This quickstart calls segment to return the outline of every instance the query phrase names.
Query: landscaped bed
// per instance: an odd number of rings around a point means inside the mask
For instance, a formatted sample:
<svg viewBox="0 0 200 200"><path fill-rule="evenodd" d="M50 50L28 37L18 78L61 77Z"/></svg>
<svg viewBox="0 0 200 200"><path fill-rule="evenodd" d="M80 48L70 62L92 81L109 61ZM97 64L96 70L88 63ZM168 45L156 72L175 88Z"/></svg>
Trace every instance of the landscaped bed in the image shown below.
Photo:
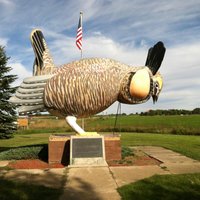
<svg viewBox="0 0 200 200"><path fill-rule="evenodd" d="M111 166L135 166L152 165L160 165L162 162L152 157L151 157L140 150L138 150L131 148L126 147L122 147L122 159L120 160L115 160L107 161L108 165Z"/></svg>
<svg viewBox="0 0 200 200"><path fill-rule="evenodd" d="M66 165L59 163L57 163L49 164L47 160L48 160L47 157L43 157L43 160L39 159L39 158L36 154L36 150L40 150L39 154L41 153L42 149L41 147L35 148L30 147L30 148L27 155L25 155L25 153L24 149L28 150L27 149L27 147L25 148L17 148L15 152L19 153L19 151L23 152L23 157L26 157L26 159L20 159L17 156L18 160L11 161L8 165L9 168L20 169L36 169L57 168L61 168L66 167ZM141 151L126 147L122 147L122 159L120 160L113 160L107 161L108 165L111 166L134 166L153 165L157 165L161 164L161 162L149 156L143 152ZM12 154L12 158L14 158L15 150L10 151L10 150L6 153L5 151L4 154L9 156L9 152L13 153ZM31 149L35 151L35 154L31 153ZM28 155L29 154L31 155L29 159ZM44 154L47 156L47 153Z"/></svg>
<svg viewBox="0 0 200 200"><path fill-rule="evenodd" d="M56 168L61 168L66 167L60 163L48 164L47 162L37 159L33 159L31 160L21 160L11 161L8 165L9 168L20 169L39 169Z"/></svg>

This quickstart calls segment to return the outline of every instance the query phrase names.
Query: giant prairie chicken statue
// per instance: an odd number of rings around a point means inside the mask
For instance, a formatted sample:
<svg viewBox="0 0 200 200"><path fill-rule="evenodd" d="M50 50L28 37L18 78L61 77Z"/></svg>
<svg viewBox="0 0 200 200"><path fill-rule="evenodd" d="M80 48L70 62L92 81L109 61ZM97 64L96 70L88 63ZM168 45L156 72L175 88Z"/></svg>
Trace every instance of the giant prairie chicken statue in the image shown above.
<svg viewBox="0 0 200 200"><path fill-rule="evenodd" d="M83 59L66 64L63 65L57 68L54 64L43 35L41 31L37 29L32 31L31 36L31 41L35 55L35 59L33 67L33 77L25 78L14 96L10 98L10 102L19 105L19 114L26 114L36 112L48 111L52 114L59 116L64 116L71 127L80 134L85 134L84 130L76 124L76 117L86 117L100 112L106 109L116 101L127 104L137 104L146 102L151 96L154 102L156 102L163 85L161 75L157 72L162 62L165 52L165 48L162 42L158 42L155 46L149 49L146 61L145 66L141 67L132 67L112 59L98 58L91 58Z"/></svg>

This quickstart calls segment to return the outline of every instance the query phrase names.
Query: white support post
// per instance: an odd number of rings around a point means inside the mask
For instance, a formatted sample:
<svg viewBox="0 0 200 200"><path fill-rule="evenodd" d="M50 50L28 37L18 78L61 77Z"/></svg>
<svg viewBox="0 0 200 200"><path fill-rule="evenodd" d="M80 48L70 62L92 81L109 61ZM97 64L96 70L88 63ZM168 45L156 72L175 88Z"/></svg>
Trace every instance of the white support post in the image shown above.
<svg viewBox="0 0 200 200"><path fill-rule="evenodd" d="M85 134L85 132L76 122L76 120L77 118L73 116L67 116L66 119L67 123L71 126L70 127L74 129L78 134L83 135Z"/></svg>

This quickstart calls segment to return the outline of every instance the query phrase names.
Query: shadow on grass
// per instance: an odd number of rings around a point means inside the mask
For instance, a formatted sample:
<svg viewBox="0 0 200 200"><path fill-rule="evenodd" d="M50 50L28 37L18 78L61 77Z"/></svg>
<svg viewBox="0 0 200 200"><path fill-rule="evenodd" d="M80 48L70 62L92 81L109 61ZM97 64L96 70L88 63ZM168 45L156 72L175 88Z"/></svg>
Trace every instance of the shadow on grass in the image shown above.
<svg viewBox="0 0 200 200"><path fill-rule="evenodd" d="M138 182L127 185L120 188L118 190L123 200L135 199L140 200L162 200L186 200L190 199L191 200L195 200L200 199L200 173L196 174L192 174L176 175L157 175L150 178L139 181Z"/></svg>
<svg viewBox="0 0 200 200"><path fill-rule="evenodd" d="M55 200L59 199L59 198L63 192L64 187L66 182L66 177L64 173L55 173L49 170L42 171L25 171L17 170L1 171L0 169L0 186L1 184L0 191L0 199L3 200L34 200L38 199L45 200Z"/></svg>
<svg viewBox="0 0 200 200"><path fill-rule="evenodd" d="M1 184L0 191L0 199L3 200L34 200L38 199L47 200L54 200L58 199L62 192L62 190L60 189L51 188L39 185L27 184L27 183L11 181L11 180L0 179L0 186Z"/></svg>

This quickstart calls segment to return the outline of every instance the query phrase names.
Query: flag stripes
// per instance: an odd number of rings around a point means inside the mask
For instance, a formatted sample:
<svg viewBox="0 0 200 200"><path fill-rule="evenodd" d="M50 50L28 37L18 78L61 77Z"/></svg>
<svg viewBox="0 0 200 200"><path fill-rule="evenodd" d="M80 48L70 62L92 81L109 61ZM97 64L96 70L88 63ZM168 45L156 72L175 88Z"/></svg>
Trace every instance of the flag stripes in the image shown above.
<svg viewBox="0 0 200 200"><path fill-rule="evenodd" d="M82 15L80 15L78 27L77 32L76 40L76 44L80 51L81 49L82 51Z"/></svg>

